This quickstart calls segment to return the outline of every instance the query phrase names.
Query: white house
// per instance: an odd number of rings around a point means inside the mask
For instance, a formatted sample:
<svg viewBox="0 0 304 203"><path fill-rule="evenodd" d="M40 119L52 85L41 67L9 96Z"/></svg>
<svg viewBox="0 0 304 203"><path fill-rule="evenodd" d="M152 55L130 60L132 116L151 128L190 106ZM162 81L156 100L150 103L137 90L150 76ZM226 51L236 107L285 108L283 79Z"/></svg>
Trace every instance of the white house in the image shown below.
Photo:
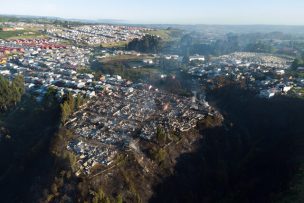
<svg viewBox="0 0 304 203"><path fill-rule="evenodd" d="M205 61L205 57L204 56L196 55L194 56L190 56L189 59L190 63L192 61Z"/></svg>

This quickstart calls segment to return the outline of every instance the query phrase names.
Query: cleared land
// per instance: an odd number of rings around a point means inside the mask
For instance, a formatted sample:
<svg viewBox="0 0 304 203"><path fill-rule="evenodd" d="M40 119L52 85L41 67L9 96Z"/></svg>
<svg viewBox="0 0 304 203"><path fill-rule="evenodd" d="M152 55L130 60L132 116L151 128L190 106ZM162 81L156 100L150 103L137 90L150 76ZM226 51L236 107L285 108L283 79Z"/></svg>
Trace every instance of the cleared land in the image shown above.
<svg viewBox="0 0 304 203"><path fill-rule="evenodd" d="M148 34L155 35L160 37L165 41L170 41L171 37L171 31L169 30L154 30L150 31L147 31Z"/></svg>
<svg viewBox="0 0 304 203"><path fill-rule="evenodd" d="M133 55L115 55L117 56L104 57L106 58L96 57L99 58L100 62L104 63L113 62L124 62L138 60L149 59L153 59L154 57L150 55L139 55L141 56Z"/></svg>
<svg viewBox="0 0 304 203"><path fill-rule="evenodd" d="M122 42L109 43L105 43L101 44L102 47L107 48L112 48L117 47L115 48L124 47L129 43L125 41L120 41Z"/></svg>
<svg viewBox="0 0 304 203"><path fill-rule="evenodd" d="M23 38L21 39L28 38L41 38L45 37L45 36L38 32L29 30L21 30L23 31L19 30L21 31L0 31L0 39L14 39Z"/></svg>

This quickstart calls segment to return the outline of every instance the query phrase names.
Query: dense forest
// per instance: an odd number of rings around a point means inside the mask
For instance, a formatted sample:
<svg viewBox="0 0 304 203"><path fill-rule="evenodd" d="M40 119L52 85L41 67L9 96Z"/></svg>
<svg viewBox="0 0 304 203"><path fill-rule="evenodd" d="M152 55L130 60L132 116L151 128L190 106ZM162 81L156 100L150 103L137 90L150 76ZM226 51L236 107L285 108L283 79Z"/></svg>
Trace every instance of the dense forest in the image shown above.
<svg viewBox="0 0 304 203"><path fill-rule="evenodd" d="M160 37L153 35L146 35L141 39L135 39L130 42L129 43L126 48L128 50L132 50L140 52L149 53L158 53L161 49L163 45L162 39Z"/></svg>
<svg viewBox="0 0 304 203"><path fill-rule="evenodd" d="M41 195L43 186L49 184L49 177L56 172L52 170L54 165L54 160L49 151L50 144L54 134L58 129L60 117L60 110L58 102L55 96L56 92L50 88L42 102L38 103L35 98L28 95L24 95L21 101L14 106L1 113L0 152L1 157L0 170L0 174L1 202L35 202Z"/></svg>
<svg viewBox="0 0 304 203"><path fill-rule="evenodd" d="M222 127L208 128L201 126L200 131L204 137L201 141L201 147L197 152L183 155L180 159L175 169L175 174L167 179L155 188L156 192L151 202L272 202L302 202L303 190L303 172L300 168L303 164L304 128L302 123L304 115L304 101L299 99L284 97L278 97L271 100L265 100L257 97L251 92L233 85L212 91L207 98L219 108L225 118L225 122Z"/></svg>

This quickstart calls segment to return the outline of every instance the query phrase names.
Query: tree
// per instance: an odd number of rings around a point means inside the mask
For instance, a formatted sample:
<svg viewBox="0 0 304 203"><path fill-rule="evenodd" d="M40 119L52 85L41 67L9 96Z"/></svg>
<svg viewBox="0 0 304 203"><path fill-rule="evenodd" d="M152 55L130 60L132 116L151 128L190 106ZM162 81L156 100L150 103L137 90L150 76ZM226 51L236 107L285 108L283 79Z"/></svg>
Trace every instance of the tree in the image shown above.
<svg viewBox="0 0 304 203"><path fill-rule="evenodd" d="M146 35L141 39L135 39L130 42L129 43L126 48L128 50L132 50L142 52L154 53L158 53L162 47L163 45L162 39L160 37L153 35Z"/></svg>
<svg viewBox="0 0 304 203"><path fill-rule="evenodd" d="M116 203L123 203L123 199L121 194L119 194L116 198Z"/></svg>
<svg viewBox="0 0 304 203"><path fill-rule="evenodd" d="M151 151L152 159L158 163L160 163L164 162L167 156L167 153L165 149L159 148L161 149L152 149Z"/></svg>
<svg viewBox="0 0 304 203"><path fill-rule="evenodd" d="M22 76L17 76L16 79L15 77L11 83L6 79L4 77L0 76L0 108L2 109L6 109L10 106L20 101L25 89L24 86L24 81Z"/></svg>
<svg viewBox="0 0 304 203"><path fill-rule="evenodd" d="M63 125L65 124L72 112L68 102L66 100L64 103L60 105L61 109L61 121Z"/></svg>
<svg viewBox="0 0 304 203"><path fill-rule="evenodd" d="M162 128L158 127L157 130L156 136L158 143L163 144L165 144L167 140L167 137L165 132Z"/></svg>
<svg viewBox="0 0 304 203"><path fill-rule="evenodd" d="M63 100L63 103L60 105L61 109L61 121L63 125L67 120L68 120L69 116L73 114L82 104L83 106L84 101L83 97L81 95L77 95L76 100L74 97L71 93L68 93Z"/></svg>
<svg viewBox="0 0 304 203"><path fill-rule="evenodd" d="M53 183L51 187L51 192L54 194L56 194L58 190L56 183Z"/></svg>
<svg viewBox="0 0 304 203"><path fill-rule="evenodd" d="M95 191L94 196L92 200L93 203L95 202L98 203L110 203L110 199L109 198L105 196L105 194L101 188L96 192Z"/></svg>
<svg viewBox="0 0 304 203"><path fill-rule="evenodd" d="M21 75L19 75L15 77L12 82L12 85L16 87L17 89L18 94L20 95L24 94L25 90L24 83L24 77Z"/></svg>
<svg viewBox="0 0 304 203"><path fill-rule="evenodd" d="M75 103L73 95L70 93L68 93L67 97L67 101L70 108L71 113L73 113L75 109Z"/></svg>
<svg viewBox="0 0 304 203"><path fill-rule="evenodd" d="M43 99L43 103L45 108L48 109L55 109L55 108L57 109L59 105L58 106L57 96L56 98L57 90L51 87L49 87Z"/></svg>
<svg viewBox="0 0 304 203"><path fill-rule="evenodd" d="M0 78L0 106L3 110L3 108L6 109L9 101L10 99L9 100L10 92L10 88L8 80L4 79L1 75Z"/></svg>

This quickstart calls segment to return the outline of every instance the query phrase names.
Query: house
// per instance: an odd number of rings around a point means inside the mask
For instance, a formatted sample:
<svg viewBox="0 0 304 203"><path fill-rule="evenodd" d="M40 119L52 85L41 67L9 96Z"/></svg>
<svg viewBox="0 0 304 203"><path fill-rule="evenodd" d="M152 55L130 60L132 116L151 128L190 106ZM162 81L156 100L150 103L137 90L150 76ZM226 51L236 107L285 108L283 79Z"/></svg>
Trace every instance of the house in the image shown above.
<svg viewBox="0 0 304 203"><path fill-rule="evenodd" d="M7 32L8 31L15 31L16 29L17 28L8 27L4 27L0 29L2 30L1 31Z"/></svg>
<svg viewBox="0 0 304 203"><path fill-rule="evenodd" d="M190 56L189 59L190 62L195 61L205 61L205 57L203 56L197 55L193 55L195 56Z"/></svg>
<svg viewBox="0 0 304 203"><path fill-rule="evenodd" d="M145 64L149 64L150 65L154 64L153 60L151 59L144 59L143 62Z"/></svg>
<svg viewBox="0 0 304 203"><path fill-rule="evenodd" d="M101 75L99 79L101 81L105 81L106 79L105 75Z"/></svg>
<svg viewBox="0 0 304 203"><path fill-rule="evenodd" d="M293 87L292 85L288 84L288 85L281 83L279 84L275 87L283 93L286 93L290 91Z"/></svg>
<svg viewBox="0 0 304 203"><path fill-rule="evenodd" d="M279 75L284 75L285 74L285 70L276 70L276 74Z"/></svg>
<svg viewBox="0 0 304 203"><path fill-rule="evenodd" d="M87 94L86 95L90 98L95 97L96 96L96 92L94 91L87 91Z"/></svg>
<svg viewBox="0 0 304 203"><path fill-rule="evenodd" d="M3 65L7 63L7 58L0 58L0 65Z"/></svg>
<svg viewBox="0 0 304 203"><path fill-rule="evenodd" d="M298 67L297 70L301 72L304 72L304 67Z"/></svg>
<svg viewBox="0 0 304 203"><path fill-rule="evenodd" d="M114 79L121 80L122 80L122 77L118 75L117 75L112 76L116 78Z"/></svg>
<svg viewBox="0 0 304 203"><path fill-rule="evenodd" d="M274 96L276 96L274 95L278 92L277 91L275 88L271 88L273 89L263 90L260 92L260 97L266 98L270 98Z"/></svg>
<svg viewBox="0 0 304 203"><path fill-rule="evenodd" d="M292 86L286 86L283 88L283 92L287 93L288 92L292 89Z"/></svg>
<svg viewBox="0 0 304 203"><path fill-rule="evenodd" d="M1 70L0 73L2 75L10 75L10 71L8 70Z"/></svg>

